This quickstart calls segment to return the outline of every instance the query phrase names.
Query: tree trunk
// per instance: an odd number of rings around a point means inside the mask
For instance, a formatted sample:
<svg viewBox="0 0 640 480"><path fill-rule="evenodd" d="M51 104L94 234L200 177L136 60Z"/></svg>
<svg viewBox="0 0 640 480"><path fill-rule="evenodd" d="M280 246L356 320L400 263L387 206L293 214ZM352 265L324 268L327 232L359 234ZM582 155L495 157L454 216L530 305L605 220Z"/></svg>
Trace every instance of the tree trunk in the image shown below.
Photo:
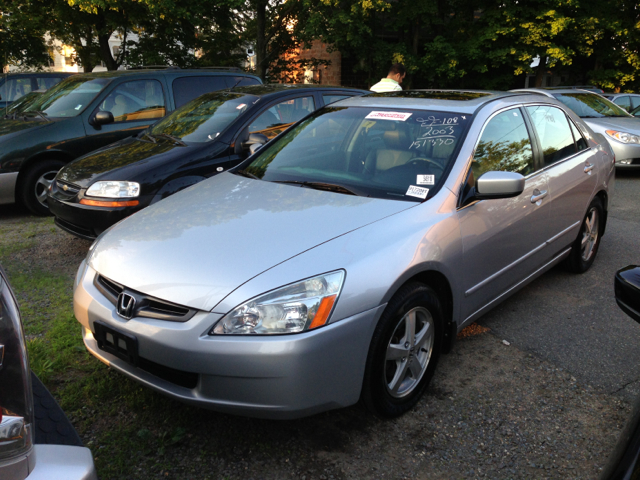
<svg viewBox="0 0 640 480"><path fill-rule="evenodd" d="M536 68L536 75L535 79L534 88L538 88L542 87L543 80L547 62L547 56L540 56L539 64Z"/></svg>
<svg viewBox="0 0 640 480"><path fill-rule="evenodd" d="M256 3L256 75L259 76L264 82L266 75L266 71L268 66L267 61L266 26L266 14L267 0L258 0Z"/></svg>
<svg viewBox="0 0 640 480"><path fill-rule="evenodd" d="M101 59L103 60L107 68L107 70L112 71L117 70L118 66L117 61L113 57L109 44L109 40L111 36L111 33L107 33L98 35L99 49Z"/></svg>

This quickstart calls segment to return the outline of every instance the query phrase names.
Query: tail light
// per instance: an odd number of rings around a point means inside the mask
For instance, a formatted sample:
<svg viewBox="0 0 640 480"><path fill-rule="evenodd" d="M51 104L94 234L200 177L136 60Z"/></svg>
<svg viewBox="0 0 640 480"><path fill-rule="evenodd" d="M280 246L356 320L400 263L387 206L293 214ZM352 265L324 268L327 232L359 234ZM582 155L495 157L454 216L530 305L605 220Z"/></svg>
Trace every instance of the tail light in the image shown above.
<svg viewBox="0 0 640 480"><path fill-rule="evenodd" d="M28 453L33 444L33 427L34 423L32 394L28 358L22 325L15 298L7 282L5 274L0 267L0 461Z"/></svg>

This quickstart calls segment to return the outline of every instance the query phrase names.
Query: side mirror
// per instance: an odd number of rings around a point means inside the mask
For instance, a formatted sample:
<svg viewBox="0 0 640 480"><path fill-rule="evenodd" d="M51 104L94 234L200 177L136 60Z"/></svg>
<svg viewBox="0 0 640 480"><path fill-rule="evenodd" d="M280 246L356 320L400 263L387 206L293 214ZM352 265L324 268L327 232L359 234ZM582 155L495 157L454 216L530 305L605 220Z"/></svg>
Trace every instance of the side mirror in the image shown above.
<svg viewBox="0 0 640 480"><path fill-rule="evenodd" d="M614 286L616 302L621 309L637 322L640 323L640 267L631 265L617 271L615 275Z"/></svg>
<svg viewBox="0 0 640 480"><path fill-rule="evenodd" d="M242 144L243 149L248 149L251 155L256 152L256 151L269 141L269 139L266 135L257 133L251 133L247 141Z"/></svg>
<svg viewBox="0 0 640 480"><path fill-rule="evenodd" d="M476 181L474 197L479 200L486 199L495 199L516 197L523 192L525 185L525 178L520 174L512 172L490 171L480 176Z"/></svg>
<svg viewBox="0 0 640 480"><path fill-rule="evenodd" d="M107 124L112 123L115 121L112 113L108 111L98 111L94 117L93 121L95 125L103 125Z"/></svg>

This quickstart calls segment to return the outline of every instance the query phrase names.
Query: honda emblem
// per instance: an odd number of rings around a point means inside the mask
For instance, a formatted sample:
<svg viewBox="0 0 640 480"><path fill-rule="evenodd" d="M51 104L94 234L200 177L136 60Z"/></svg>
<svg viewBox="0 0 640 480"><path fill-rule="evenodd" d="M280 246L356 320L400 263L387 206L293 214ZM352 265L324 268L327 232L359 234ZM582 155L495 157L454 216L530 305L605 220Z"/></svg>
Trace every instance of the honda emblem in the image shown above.
<svg viewBox="0 0 640 480"><path fill-rule="evenodd" d="M136 301L134 297L131 295L123 292L119 294L117 304L117 312L119 316L128 320L132 318L134 314Z"/></svg>

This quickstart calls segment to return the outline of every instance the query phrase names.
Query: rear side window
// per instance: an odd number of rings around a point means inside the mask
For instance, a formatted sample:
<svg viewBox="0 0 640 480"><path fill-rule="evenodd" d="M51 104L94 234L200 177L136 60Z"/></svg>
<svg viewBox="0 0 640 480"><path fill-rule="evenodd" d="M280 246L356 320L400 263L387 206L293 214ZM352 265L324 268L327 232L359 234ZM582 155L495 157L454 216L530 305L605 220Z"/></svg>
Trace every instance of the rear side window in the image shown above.
<svg viewBox="0 0 640 480"><path fill-rule="evenodd" d="M323 97L324 104L327 105L347 98L351 98L349 97L351 96L345 95L324 94Z"/></svg>
<svg viewBox="0 0 640 480"><path fill-rule="evenodd" d="M487 171L507 171L519 173L525 176L534 171L533 157L530 139L526 126L519 109L512 109L501 113L490 119L483 131L475 152L472 164L472 169L475 179Z"/></svg>
<svg viewBox="0 0 640 480"><path fill-rule="evenodd" d="M172 85L175 103L175 107L178 108L192 100L206 93L223 89L228 88L226 76L191 76L178 78L174 80Z"/></svg>
<svg viewBox="0 0 640 480"><path fill-rule="evenodd" d="M550 165L575 154L576 150L574 139L569 123L563 111L555 107L538 105L526 107L531 118L542 148L544 166Z"/></svg>
<svg viewBox="0 0 640 480"><path fill-rule="evenodd" d="M585 140L583 136L579 130L573 123L570 119L569 121L570 127L572 131L576 144L578 152L587 149L588 147L587 141Z"/></svg>
<svg viewBox="0 0 640 480"><path fill-rule="evenodd" d="M640 96L632 96L630 97L632 105L632 109L634 109L640 106Z"/></svg>
<svg viewBox="0 0 640 480"><path fill-rule="evenodd" d="M63 77L41 77L37 78L37 85L38 89L42 89L47 90L58 83L62 80L63 80Z"/></svg>

